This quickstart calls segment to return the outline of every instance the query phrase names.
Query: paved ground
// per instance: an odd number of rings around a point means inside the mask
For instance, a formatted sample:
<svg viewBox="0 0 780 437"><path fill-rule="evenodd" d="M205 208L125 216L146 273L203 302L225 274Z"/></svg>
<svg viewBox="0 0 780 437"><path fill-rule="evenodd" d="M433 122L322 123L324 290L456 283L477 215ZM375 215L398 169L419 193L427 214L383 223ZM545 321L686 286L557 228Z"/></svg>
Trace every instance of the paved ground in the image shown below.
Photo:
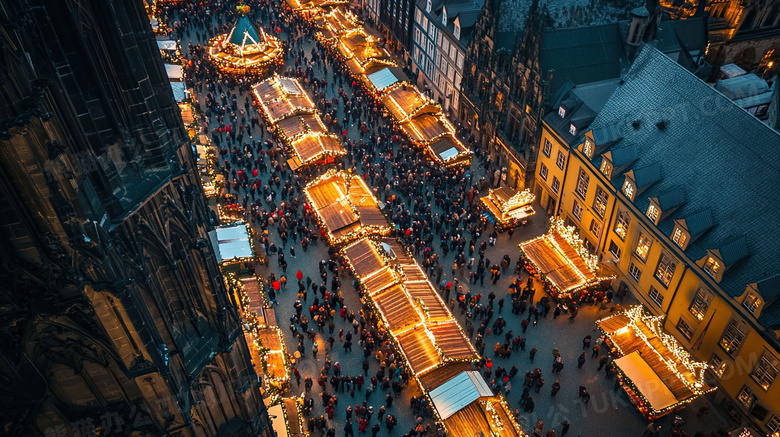
<svg viewBox="0 0 780 437"><path fill-rule="evenodd" d="M508 397L511 407L517 407L522 389L522 375L528 370L540 368L547 383L538 394L532 392L536 405L535 412L518 417L527 432L531 433L538 419L545 421L545 430L554 429L560 435L560 422L567 419L572 425L568 435L581 436L640 436L648 423L629 403L622 390L615 390L614 380L607 380L602 372L597 371L597 358L589 358L582 369L577 368L576 359L582 351L581 340L586 335L597 337L594 321L608 313L591 306L583 306L575 320L565 317L553 320L552 312L537 325L528 327L526 352L515 352L510 359L493 357L492 345L503 340L503 335L486 337L486 356L491 357L497 366L510 367L517 364L521 372L512 383L513 388ZM355 340L352 354L345 354L338 339L338 330L351 328L339 319L333 334L336 344L332 351L327 351L328 328L317 337L321 352L315 360L311 353L311 342L307 341L307 353L296 365L303 376L310 375L315 382L313 392L305 396L315 398L314 414L318 415L324 412L318 396L322 389L315 383L326 357L341 364L344 374L357 376L361 371L362 353ZM516 244L546 232L547 219L540 205L536 205L537 213L526 226L516 230L511 240L507 234L501 234L496 245L487 249L486 257L497 261L506 253L512 258L511 267L516 263L518 253ZM317 265L318 261L327 257L327 247L321 242L305 251L296 243L296 258L288 256L288 277L294 278L295 272L300 269L305 277L317 278L319 274ZM293 279L287 289L278 294L276 312L279 326L283 328L288 349L292 353L297 342L288 328L296 297ZM415 388L411 387L403 391L388 412L398 417L398 425L392 435L401 435L413 427L414 419L409 407L409 398L417 393ZM685 429L692 434L697 431L711 431L715 425L723 422L713 410L705 420L697 419L696 412L702 401L694 404L680 414L688 421ZM329 424L337 430L336 435L344 435L342 426L347 405L354 405L366 400L365 392L359 392L352 397L347 393L340 393L335 420ZM515 278L509 268L496 285L472 285L475 291L485 295L492 290L500 297L504 295L511 280ZM348 309L358 311L360 304L350 278L342 278L342 289ZM506 328L520 334L521 316L511 315L511 303L508 299L501 315L509 322ZM555 376L551 374L552 348L560 349L565 365L564 371ZM379 409L384 403L384 394L381 390L367 399L368 404L374 407L374 424ZM578 400L577 391L580 385L586 386L591 394L591 401L587 406ZM272 272L279 276L281 272L274 259L270 264L259 268L259 273L266 275ZM550 396L550 387L557 378L560 382L562 389L555 398ZM450 254L441 261L446 273L451 275L448 266L452 265L454 254ZM658 421L666 434L670 428L672 416ZM479 177L484 172L478 159L471 170ZM535 347L539 350L533 363L529 358L527 351ZM292 391L299 396L303 391L303 382L299 387L293 380ZM304 50L309 51L314 41L303 41ZM378 371L374 359L369 375ZM465 323L465 316L456 314L461 323ZM439 248L438 235L432 246ZM189 39L185 39L181 44L185 50ZM390 435L383 426L381 435ZM293 60L287 59L287 65L293 65ZM239 95L238 101L243 102L244 96ZM466 278L461 278L461 283L468 282ZM350 129L351 136L357 129Z"/></svg>

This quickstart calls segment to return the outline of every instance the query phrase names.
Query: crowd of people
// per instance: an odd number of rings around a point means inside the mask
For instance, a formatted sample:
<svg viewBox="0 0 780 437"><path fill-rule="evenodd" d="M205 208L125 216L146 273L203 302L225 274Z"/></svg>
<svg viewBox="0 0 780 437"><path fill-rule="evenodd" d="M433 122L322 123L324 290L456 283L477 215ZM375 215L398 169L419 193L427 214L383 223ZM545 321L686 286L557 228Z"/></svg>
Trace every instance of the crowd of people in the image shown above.
<svg viewBox="0 0 780 437"><path fill-rule="evenodd" d="M319 261L319 278L297 273L297 286L287 282L288 263L323 239L313 214L305 206L302 190L323 168L304 168L296 173L287 167L288 153L253 105L249 87L261 79L223 74L208 61L206 43L212 37L230 30L234 1L205 0L197 4L185 2L166 6L161 17L172 33L183 42L187 86L195 91L194 107L201 123L201 130L218 150L217 171L224 182L217 202L234 205L258 234L258 246L269 266L265 276L269 301L276 303L278 293L297 293L291 308L278 309L278 313L290 313L290 334L295 340L294 390L303 385L304 407L308 431L335 437L337 427L347 436L371 432L372 436L392 434L399 420L395 401L408 386L411 377L375 314L367 307L347 308L341 280L348 276L345 262L329 247L328 258ZM443 169L401 136L367 92L349 75L347 68L315 40L312 27L275 0L250 0L251 17L287 43L284 75L298 78L313 98L328 128L343 139L348 155L336 165L364 177L378 199L384 201L386 214L399 230L398 235L418 259L450 308L464 318L464 329L483 358L471 366L482 373L494 391L505 393L518 418L535 412L535 397L541 396L545 381L541 368L535 365L537 347L529 347L519 400L512 392L512 382L523 370L507 361L526 351L528 328L565 314L573 321L580 305L579 299L555 300L525 271L519 259L512 268L513 257L494 248L499 236L481 210L479 199L487 187L499 185L506 172L461 129L457 135L476 152L473 168ZM426 396L410 397L409 406L414 422L404 437L441 435L444 431L431 423L432 411ZM615 376L610 356L600 336L591 347L589 335L582 342L607 378ZM555 397L562 388L558 378L565 365L559 350L552 349L550 396ZM334 356L351 356L353 350L362 352L362 369L344 369ZM297 366L310 358L321 368L318 379L303 375ZM508 325L502 313L506 305L513 316L523 316L519 326ZM556 436L540 419L534 425L534 435ZM516 276L505 292L490 286L509 275ZM578 387L580 401L587 404L591 398L585 386ZM343 418L336 415L338 401L348 404ZM558 435L567 435L571 422L563 420ZM495 341L492 357L485 357L486 343ZM598 302L612 301L611 291L597 297ZM577 360L580 370L588 359L584 350ZM278 292L270 285L278 280L282 285ZM510 240L517 230L507 229Z"/></svg>

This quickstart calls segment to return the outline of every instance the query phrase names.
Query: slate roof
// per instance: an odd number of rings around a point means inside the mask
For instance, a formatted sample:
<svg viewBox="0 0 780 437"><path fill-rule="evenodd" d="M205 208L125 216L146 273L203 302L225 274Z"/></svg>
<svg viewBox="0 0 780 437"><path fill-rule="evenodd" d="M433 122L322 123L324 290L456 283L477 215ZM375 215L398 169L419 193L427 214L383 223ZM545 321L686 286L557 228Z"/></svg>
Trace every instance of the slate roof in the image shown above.
<svg viewBox="0 0 780 437"><path fill-rule="evenodd" d="M780 295L780 274L759 281L756 285L761 296L766 303L759 317L759 322L764 326L771 329L777 329L780 325L780 304L777 300Z"/></svg>
<svg viewBox="0 0 780 437"><path fill-rule="evenodd" d="M747 285L780 272L780 220L777 213L780 205L780 135L652 46L645 46L624 79L592 124L592 128L620 123L623 138L612 149L631 144L636 147L638 160L631 166L636 169L658 164L662 178L634 199L634 203L640 211L646 211L650 197L657 196L676 186L684 187L687 201L669 217L659 223L659 231L670 236L675 219L687 218L689 228L706 228L707 216L702 211L710 210L715 225L691 242L685 251L691 263L703 258L709 250L721 249L727 265L720 283L722 289L731 296L741 295ZM669 120L668 126L661 130L655 125L661 119ZM616 177L612 182L617 190L622 186L623 177ZM631 122L637 119L642 121L635 129Z"/></svg>
<svg viewBox="0 0 780 437"><path fill-rule="evenodd" d="M588 126L595 120L596 116L618 85L617 78L578 86L576 86L570 82L565 83L556 94L554 103L549 113L545 115L544 120L550 128L554 130L561 138L571 145L575 145L587 130ZM564 118L559 117L558 109L561 105L566 109ZM577 135L572 135L569 130L571 123L577 127Z"/></svg>
<svg viewBox="0 0 780 437"><path fill-rule="evenodd" d="M658 205L662 212L666 212L671 209L677 207L681 205L685 202L685 194L683 189L679 186L671 189L657 196Z"/></svg>
<svg viewBox="0 0 780 437"><path fill-rule="evenodd" d="M456 41L465 50L473 34L474 26L484 7L485 0L437 0L432 2L431 12L426 12L426 8L427 0L416 0L416 7L440 29L445 28L451 40ZM459 40L454 37L454 24L457 17L461 27L461 32ZM442 10L446 7L447 13L447 26L442 25Z"/></svg>

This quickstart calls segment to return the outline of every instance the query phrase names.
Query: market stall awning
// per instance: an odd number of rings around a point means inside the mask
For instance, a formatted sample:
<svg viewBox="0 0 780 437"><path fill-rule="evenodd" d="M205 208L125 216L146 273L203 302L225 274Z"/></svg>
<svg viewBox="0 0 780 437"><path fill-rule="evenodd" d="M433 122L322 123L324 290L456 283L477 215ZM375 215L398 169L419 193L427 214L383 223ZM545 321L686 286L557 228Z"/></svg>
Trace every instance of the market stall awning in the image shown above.
<svg viewBox="0 0 780 437"><path fill-rule="evenodd" d="M647 314L641 306L635 306L628 310L619 312L599 320L596 323L599 329L607 335L607 345L615 348L617 355L624 357L615 362L626 380L624 386L631 397L643 398L648 405L637 405L641 408L650 408L644 414L649 417L658 417L671 411L673 407L690 401L714 389L704 381L704 371L708 366L704 363L694 361L673 336L664 332L662 326L663 316L654 316Z"/></svg>
<svg viewBox="0 0 780 437"><path fill-rule="evenodd" d="M397 67L380 67L377 71L372 73L366 72L368 80L377 91L381 92L390 86L398 82L407 80L401 69Z"/></svg>
<svg viewBox="0 0 780 437"><path fill-rule="evenodd" d="M635 351L623 357L617 359L613 362L639 390L655 410L660 410L676 404L678 400L658 375L642 357L639 352Z"/></svg>
<svg viewBox="0 0 780 437"><path fill-rule="evenodd" d="M159 49L161 50L170 51L176 51L177 47L177 42L174 40L156 40Z"/></svg>
<svg viewBox="0 0 780 437"><path fill-rule="evenodd" d="M181 65L173 64L164 64L166 71L168 77L170 81L183 81L183 68Z"/></svg>
<svg viewBox="0 0 780 437"><path fill-rule="evenodd" d="M313 133L318 134L327 133L327 130L318 113L302 113L288 116L277 121L275 125L276 130L283 139L288 140L294 139L301 135L308 133Z"/></svg>
<svg viewBox="0 0 780 437"><path fill-rule="evenodd" d="M250 259L253 258L253 254L246 225L242 224L231 226L220 226L209 232L209 235L218 263L226 261Z"/></svg>
<svg viewBox="0 0 780 437"><path fill-rule="evenodd" d="M426 146L433 158L441 165L449 167L457 165L469 165L472 155L468 148L452 134L448 134L440 137Z"/></svg>
<svg viewBox="0 0 780 437"><path fill-rule="evenodd" d="M536 197L528 190L518 191L506 186L496 189L490 189L488 195L481 198L481 203L498 223L503 225L510 224L517 220L522 220L535 213L532 204Z"/></svg>
<svg viewBox="0 0 780 437"><path fill-rule="evenodd" d="M263 112L266 117L271 123L275 123L283 118L291 115L299 111L312 112L317 108L297 79L285 77L274 74L273 76L257 84L252 86L252 93L260 105Z"/></svg>
<svg viewBox="0 0 780 437"><path fill-rule="evenodd" d="M415 86L400 83L388 88L386 93L381 98L384 105L397 122L404 122L419 109L435 104L420 92Z"/></svg>
<svg viewBox="0 0 780 437"><path fill-rule="evenodd" d="M525 437L517 423L513 418L507 405L498 396L479 399L461 409L444 421L449 437L476 437L480 435L498 437Z"/></svg>
<svg viewBox="0 0 780 437"><path fill-rule="evenodd" d="M183 102L186 98L186 94L185 92L186 86L184 82L176 81L170 81L169 83L171 87L174 97L177 102Z"/></svg>
<svg viewBox="0 0 780 437"><path fill-rule="evenodd" d="M456 376L430 392L429 395L442 420L445 420L463 408L475 401L481 397L486 397L493 396L493 393L479 372L473 371L465 371Z"/></svg>

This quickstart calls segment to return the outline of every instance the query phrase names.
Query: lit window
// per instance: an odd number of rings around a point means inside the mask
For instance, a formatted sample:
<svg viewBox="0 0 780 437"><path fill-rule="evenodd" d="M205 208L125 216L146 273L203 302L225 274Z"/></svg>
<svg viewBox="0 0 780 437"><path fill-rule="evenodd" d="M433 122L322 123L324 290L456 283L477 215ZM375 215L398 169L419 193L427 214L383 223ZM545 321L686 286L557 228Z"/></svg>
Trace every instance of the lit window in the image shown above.
<svg viewBox="0 0 780 437"><path fill-rule="evenodd" d="M748 330L744 323L734 318L729 324L724 332L719 344L726 352L733 356L738 351L747 335Z"/></svg>
<svg viewBox="0 0 780 437"><path fill-rule="evenodd" d="M460 38L461 33L461 29L460 25L456 22L453 33L455 38L459 40Z"/></svg>
<svg viewBox="0 0 780 437"><path fill-rule="evenodd" d="M677 328L683 335L686 339L690 340L692 337L694 332L693 330L682 317L678 320Z"/></svg>
<svg viewBox="0 0 780 437"><path fill-rule="evenodd" d="M632 261L629 266L628 272L630 275L635 281L639 281L642 272L641 271Z"/></svg>
<svg viewBox="0 0 780 437"><path fill-rule="evenodd" d="M570 124L570 126L569 131L571 135L576 135L577 131L577 129L575 125L574 124Z"/></svg>
<svg viewBox="0 0 780 437"><path fill-rule="evenodd" d="M751 292L750 291L742 305L749 310L753 315L762 302L761 298L757 295Z"/></svg>
<svg viewBox="0 0 780 437"><path fill-rule="evenodd" d="M575 200L573 205L572 212L575 217L579 220L581 220L582 216L583 209L582 204L581 204Z"/></svg>
<svg viewBox="0 0 780 437"><path fill-rule="evenodd" d="M594 210L599 217L603 218L607 207L608 197L607 192L598 185L597 188L594 200L593 207Z"/></svg>
<svg viewBox="0 0 780 437"><path fill-rule="evenodd" d="M652 222L657 222L658 217L659 213L659 209L654 206L656 205L650 204L647 211L647 217L654 221Z"/></svg>
<svg viewBox="0 0 780 437"><path fill-rule="evenodd" d="M706 313L710 305L712 298L712 294L701 288L700 287L697 291L695 296L689 309L690 313L694 315L699 321L703 320Z"/></svg>
<svg viewBox="0 0 780 437"><path fill-rule="evenodd" d="M431 0L427 0L426 5L426 12L431 12L432 5L432 1Z"/></svg>
<svg viewBox="0 0 780 437"><path fill-rule="evenodd" d="M545 156L549 158L551 155L552 144L551 143L549 140L545 139L543 148L543 152Z"/></svg>
<svg viewBox="0 0 780 437"><path fill-rule="evenodd" d="M666 255L667 254L662 254L659 261L658 266L655 273L656 278L668 288L674 273L676 265L673 261L671 257Z"/></svg>
<svg viewBox="0 0 780 437"><path fill-rule="evenodd" d="M617 259L619 259L621 254L621 250L614 241L610 241L609 252Z"/></svg>
<svg viewBox="0 0 780 437"><path fill-rule="evenodd" d="M623 191L626 197L630 199L631 200L633 200L634 189L632 184L627 180L626 180L623 186Z"/></svg>
<svg viewBox="0 0 780 437"><path fill-rule="evenodd" d="M576 192L583 200L586 196L589 182L589 177L587 173L581 168L579 171L577 183Z"/></svg>
<svg viewBox="0 0 780 437"><path fill-rule="evenodd" d="M776 358L767 352L766 351L757 364L751 375L756 382L766 391L770 387L777 375L780 368L780 364Z"/></svg>
<svg viewBox="0 0 780 437"><path fill-rule="evenodd" d="M560 182L557 177L554 177L552 183L551 187L554 193L558 193L560 186Z"/></svg>
<svg viewBox="0 0 780 437"><path fill-rule="evenodd" d="M774 415L772 417L767 423L765 427L769 433L779 433L780 431L780 416Z"/></svg>
<svg viewBox="0 0 780 437"><path fill-rule="evenodd" d="M585 155L589 158L592 158L593 152L593 144L590 140L586 138L586 139L583 146L583 151Z"/></svg>
<svg viewBox="0 0 780 437"><path fill-rule="evenodd" d="M603 159L600 169L600 170L604 176L608 178L612 178L611 177L612 166L609 160Z"/></svg>
<svg viewBox="0 0 780 437"><path fill-rule="evenodd" d="M566 114L566 110L563 106L559 106L558 111L559 116L562 118L564 118Z"/></svg>
<svg viewBox="0 0 780 437"><path fill-rule="evenodd" d="M722 377L726 369L727 365L725 361L716 354L713 354L709 362L710 369L717 377Z"/></svg>
<svg viewBox="0 0 780 437"><path fill-rule="evenodd" d="M564 154L563 153L559 151L558 155L557 156L557 161L556 163L559 169L563 170L565 165L566 158Z"/></svg>
<svg viewBox="0 0 780 437"><path fill-rule="evenodd" d="M543 163L541 164L540 165L540 177L545 181L547 180L548 174L548 168Z"/></svg>
<svg viewBox="0 0 780 437"><path fill-rule="evenodd" d="M712 257L708 257L706 262L704 266L704 271L708 273L711 277L715 278L720 268L720 263Z"/></svg>
<svg viewBox="0 0 780 437"><path fill-rule="evenodd" d="M752 391L746 385L737 396L737 400L747 409L751 408L756 398Z"/></svg>
<svg viewBox="0 0 780 437"><path fill-rule="evenodd" d="M447 15L446 8L443 8L442 11L442 20L441 18L442 25L447 26Z"/></svg>
<svg viewBox="0 0 780 437"><path fill-rule="evenodd" d="M683 232L681 228L677 227L674 231L672 238L672 239L680 248L684 248L684 246L687 240L687 235Z"/></svg>
<svg viewBox="0 0 780 437"><path fill-rule="evenodd" d="M621 211L618 215L615 224L614 232L619 236L621 240L625 240L627 233L628 227L630 220L630 218L627 212Z"/></svg>
<svg viewBox="0 0 780 437"><path fill-rule="evenodd" d="M651 237L645 234L640 234L639 240L635 250L635 254L643 261L646 261L647 257L649 253L652 242Z"/></svg>
<svg viewBox="0 0 780 437"><path fill-rule="evenodd" d="M598 220L593 219L590 224L590 225L589 229L592 234L596 236L600 236L601 230L601 224Z"/></svg>

